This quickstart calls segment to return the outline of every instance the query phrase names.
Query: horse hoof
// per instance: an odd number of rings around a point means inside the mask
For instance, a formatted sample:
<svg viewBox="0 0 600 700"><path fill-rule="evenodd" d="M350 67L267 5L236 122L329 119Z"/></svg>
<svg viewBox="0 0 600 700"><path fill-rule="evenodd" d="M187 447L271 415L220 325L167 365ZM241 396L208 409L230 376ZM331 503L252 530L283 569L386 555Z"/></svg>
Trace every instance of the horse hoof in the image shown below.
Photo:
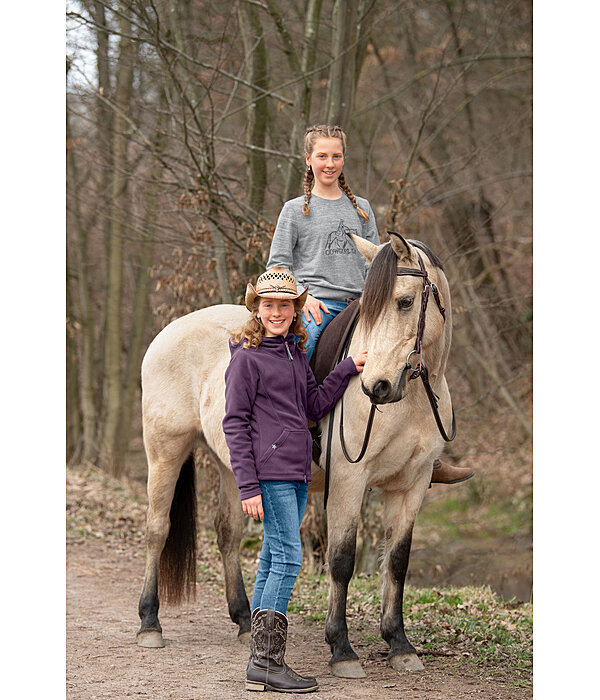
<svg viewBox="0 0 600 700"><path fill-rule="evenodd" d="M155 630L150 630L148 631L138 633L136 639L138 647L139 646L147 648L162 648L166 646L161 633Z"/></svg>
<svg viewBox="0 0 600 700"><path fill-rule="evenodd" d="M245 646L249 645L250 639L250 633L251 632L248 631L241 633L238 636L238 640L241 644Z"/></svg>
<svg viewBox="0 0 600 700"><path fill-rule="evenodd" d="M331 664L331 670L334 676L344 678L365 678L367 675L358 661L354 660L346 660L340 661Z"/></svg>
<svg viewBox="0 0 600 700"><path fill-rule="evenodd" d="M419 671L424 670L424 666L415 653L408 653L406 654L398 654L393 656L389 661L390 665L397 671Z"/></svg>

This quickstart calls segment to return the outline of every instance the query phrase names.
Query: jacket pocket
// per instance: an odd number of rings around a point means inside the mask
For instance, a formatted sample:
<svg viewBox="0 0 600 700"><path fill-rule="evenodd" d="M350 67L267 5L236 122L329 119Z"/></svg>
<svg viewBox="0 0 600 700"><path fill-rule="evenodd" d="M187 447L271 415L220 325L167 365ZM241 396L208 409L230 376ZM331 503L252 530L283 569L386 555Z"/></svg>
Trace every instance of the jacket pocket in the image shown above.
<svg viewBox="0 0 600 700"><path fill-rule="evenodd" d="M284 430L279 441L274 441L275 449L271 445L264 461L260 464L258 472L259 479L294 480L305 480L307 476L307 470L310 463L310 455L311 449L309 443L310 433L306 430Z"/></svg>
<svg viewBox="0 0 600 700"><path fill-rule="evenodd" d="M263 465L268 462L272 455L279 451L279 450L285 443L289 436L290 431L284 429L273 442L269 444L267 448L261 456L260 460L260 464Z"/></svg>

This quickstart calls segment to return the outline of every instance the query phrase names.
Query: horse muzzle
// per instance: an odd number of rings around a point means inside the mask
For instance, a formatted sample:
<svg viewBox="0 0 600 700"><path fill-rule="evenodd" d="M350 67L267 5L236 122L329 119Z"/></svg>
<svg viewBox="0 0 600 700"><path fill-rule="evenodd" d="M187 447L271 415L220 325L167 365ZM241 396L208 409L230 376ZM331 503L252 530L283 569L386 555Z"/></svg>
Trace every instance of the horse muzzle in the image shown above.
<svg viewBox="0 0 600 700"><path fill-rule="evenodd" d="M379 404L393 403L401 400L404 396L403 390L405 379L405 373L403 372L397 385L394 387L390 381L386 379L379 379L373 384L372 388L368 388L361 382L362 391L368 396L372 404L381 405Z"/></svg>

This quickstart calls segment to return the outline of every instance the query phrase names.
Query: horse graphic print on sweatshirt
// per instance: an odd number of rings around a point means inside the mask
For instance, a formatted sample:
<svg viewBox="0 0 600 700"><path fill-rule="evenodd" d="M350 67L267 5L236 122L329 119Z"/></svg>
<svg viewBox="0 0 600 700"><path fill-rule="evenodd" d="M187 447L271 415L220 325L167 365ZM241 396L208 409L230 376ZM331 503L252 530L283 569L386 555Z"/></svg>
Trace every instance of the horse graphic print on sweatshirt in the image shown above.
<svg viewBox="0 0 600 700"><path fill-rule="evenodd" d="M358 297L362 293L366 274L366 265L363 257L359 254L347 233L353 233L379 245L380 241L374 215L369 203L365 198L357 197L358 205L369 215L369 221L364 222L344 192L340 198L331 200L312 195L310 201L310 211L307 216L302 213L304 197L295 198L285 203L279 217L272 242L267 268L279 265L293 272L299 285L309 286L309 292L313 297L343 301L348 297Z"/></svg>
<svg viewBox="0 0 600 700"><path fill-rule="evenodd" d="M337 229L329 233L325 247L325 255L345 254L348 255L357 255L358 253L348 236L349 232L358 236L357 228L351 229L345 226L343 220L340 219Z"/></svg>

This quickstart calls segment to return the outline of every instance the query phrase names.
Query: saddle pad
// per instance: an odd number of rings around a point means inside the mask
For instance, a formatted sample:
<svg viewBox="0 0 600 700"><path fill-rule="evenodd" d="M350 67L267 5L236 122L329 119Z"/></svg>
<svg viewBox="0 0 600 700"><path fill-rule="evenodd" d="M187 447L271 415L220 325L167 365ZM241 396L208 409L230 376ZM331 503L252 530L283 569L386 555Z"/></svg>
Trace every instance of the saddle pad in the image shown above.
<svg viewBox="0 0 600 700"><path fill-rule="evenodd" d="M318 339L310 364L318 384L320 385L329 373L336 365L349 329L353 321L359 312L359 298L352 302L328 324Z"/></svg>

